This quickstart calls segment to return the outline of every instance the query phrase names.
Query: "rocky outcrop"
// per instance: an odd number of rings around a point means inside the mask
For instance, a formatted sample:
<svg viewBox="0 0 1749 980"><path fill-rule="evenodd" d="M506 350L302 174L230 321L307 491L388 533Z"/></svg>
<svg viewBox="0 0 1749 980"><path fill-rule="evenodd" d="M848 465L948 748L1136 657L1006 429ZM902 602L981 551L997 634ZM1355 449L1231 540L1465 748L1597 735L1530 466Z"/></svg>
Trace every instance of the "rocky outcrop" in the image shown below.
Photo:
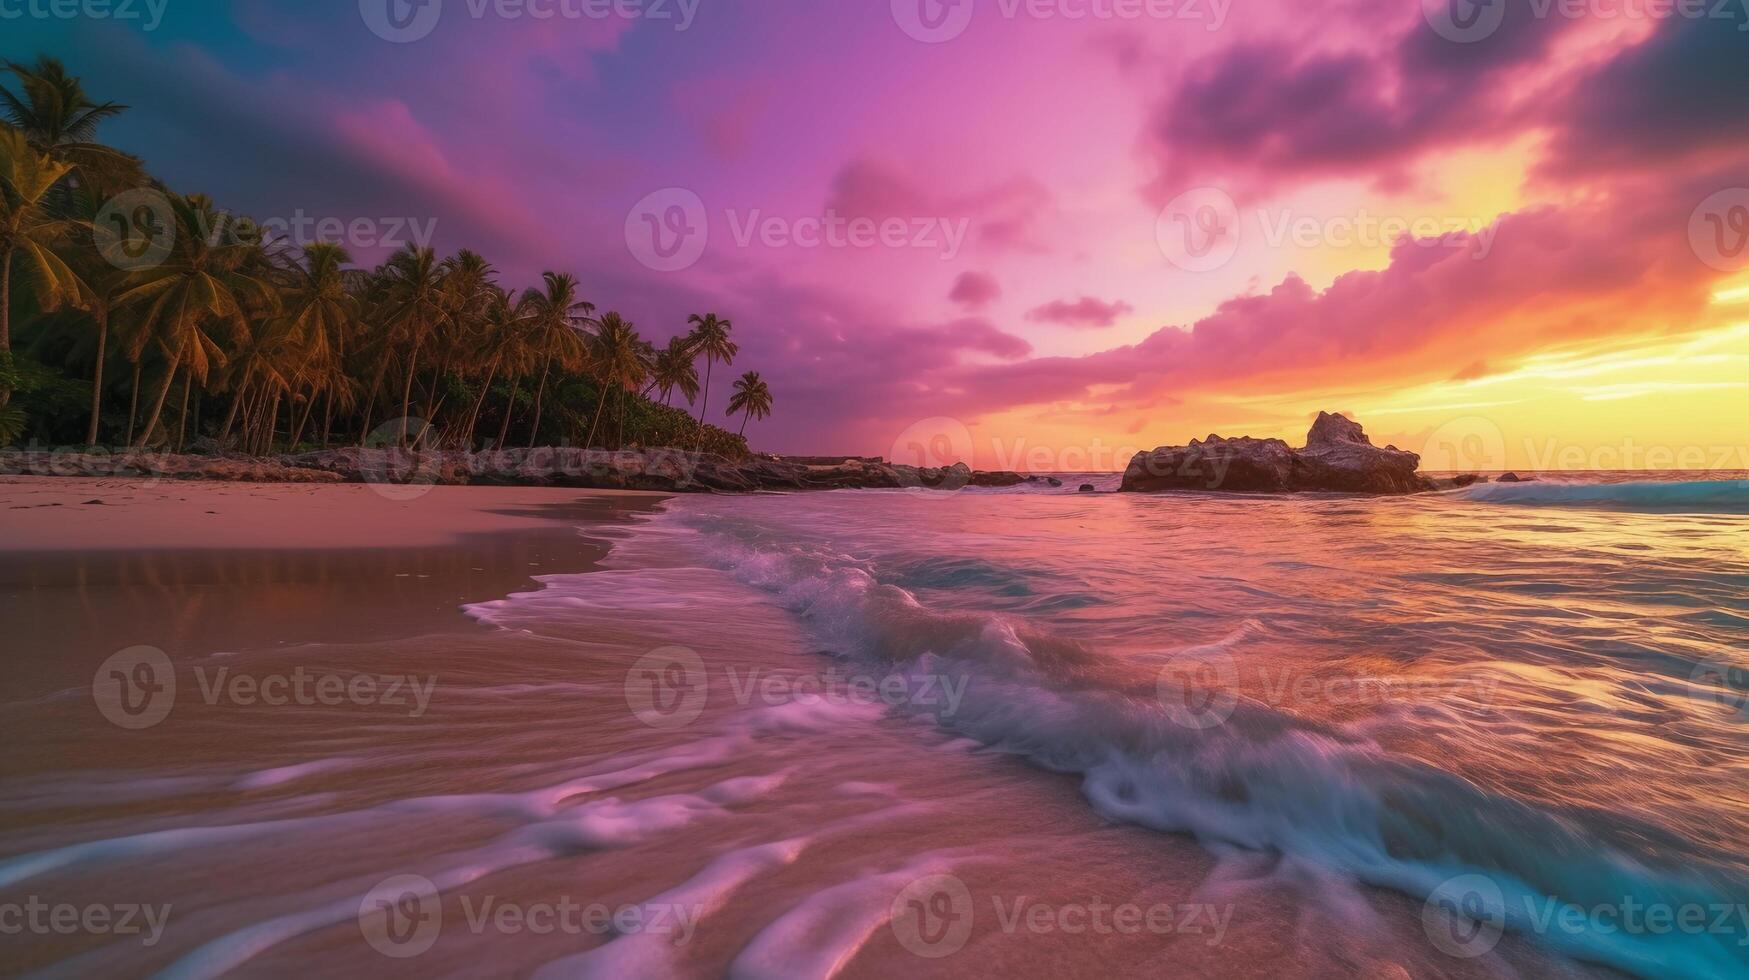
<svg viewBox="0 0 1749 980"><path fill-rule="evenodd" d="M1183 447L1164 447L1135 455L1125 473L1120 490L1131 492L1186 491L1263 492L1328 492L1398 494L1421 492L1434 488L1432 482L1418 474L1419 455L1392 447L1374 447L1358 423L1339 415L1320 413L1308 434L1306 447L1296 450L1280 439L1222 438L1216 435Z"/></svg>
<svg viewBox="0 0 1749 980"><path fill-rule="evenodd" d="M969 486L1008 487L1041 479L1012 472L978 472L961 463L948 467L917 467L889 463L875 456L789 459L766 455L733 460L715 455L662 450L608 452L567 448L520 449L477 453L350 447L267 458L122 452L116 454L0 452L0 473L70 476L110 476L264 482L340 482L412 485L513 485L688 492L742 492L915 487L951 491Z"/></svg>

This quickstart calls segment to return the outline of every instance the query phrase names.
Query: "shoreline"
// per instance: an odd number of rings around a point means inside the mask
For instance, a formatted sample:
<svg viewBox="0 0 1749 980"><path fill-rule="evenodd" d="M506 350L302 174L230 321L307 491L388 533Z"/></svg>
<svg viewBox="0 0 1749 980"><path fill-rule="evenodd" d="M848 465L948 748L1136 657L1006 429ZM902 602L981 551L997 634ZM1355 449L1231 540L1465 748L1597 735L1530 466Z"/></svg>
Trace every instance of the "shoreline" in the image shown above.
<svg viewBox="0 0 1749 980"><path fill-rule="evenodd" d="M435 487L415 500L391 500L362 485L174 484L108 479L0 477L0 510L9 528L0 545L0 609L21 649L57 650L59 655L22 658L1 688L8 702L87 684L100 661L113 652L141 644L163 649L175 659L326 643L354 643L434 632L473 633L480 628L462 612L462 606L536 588L535 575L592 572L611 549L605 535L659 506L669 496L649 493L532 488Z"/></svg>
<svg viewBox="0 0 1749 980"><path fill-rule="evenodd" d="M1053 477L1004 471L975 471L962 462L936 468L891 463L879 457L783 457L763 454L739 458L676 449L588 450L565 447L493 450L477 452L348 446L306 453L257 456L229 453L205 455L137 450L0 450L0 476L29 476L51 478L119 478L240 483L357 484L396 488L395 494L415 495L437 486L547 487L669 493L731 493L849 489L1004 487L1033 483L1060 485Z"/></svg>

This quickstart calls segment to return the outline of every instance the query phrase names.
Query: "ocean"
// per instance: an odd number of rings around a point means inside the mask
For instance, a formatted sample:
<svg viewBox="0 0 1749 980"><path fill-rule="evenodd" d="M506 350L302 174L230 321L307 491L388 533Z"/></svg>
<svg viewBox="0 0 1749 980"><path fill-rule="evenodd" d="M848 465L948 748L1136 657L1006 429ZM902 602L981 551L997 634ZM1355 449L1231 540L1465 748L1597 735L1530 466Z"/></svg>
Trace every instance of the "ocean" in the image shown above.
<svg viewBox="0 0 1749 980"><path fill-rule="evenodd" d="M48 881L167 880L193 923L144 962L172 977L283 969L452 975L796 977L965 974L1179 976L1745 976L1749 965L1749 474L1568 474L1403 498L1113 494L1114 474L1061 474L1062 487L676 497L616 528L583 527L611 547L595 570L541 570L526 590L461 606L473 626L299 651L299 662L432 672L441 682L421 719L344 714L266 721L284 758L255 772L233 758L215 779L254 779L267 796L153 787L195 777L186 761L162 755L120 784L183 802L68 833L35 826L0 857L0 898ZM48 965L65 972L133 963L102 944ZM532 929L595 906L598 927ZM201 738L223 738L233 716L218 714ZM69 799L93 793L39 774Z"/></svg>

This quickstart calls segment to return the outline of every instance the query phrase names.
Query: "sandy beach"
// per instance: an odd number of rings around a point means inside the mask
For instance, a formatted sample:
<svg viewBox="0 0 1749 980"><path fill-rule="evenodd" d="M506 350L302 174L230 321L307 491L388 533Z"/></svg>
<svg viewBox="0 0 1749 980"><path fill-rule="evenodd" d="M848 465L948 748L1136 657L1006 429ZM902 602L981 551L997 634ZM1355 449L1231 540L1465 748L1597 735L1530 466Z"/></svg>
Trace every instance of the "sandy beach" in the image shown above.
<svg viewBox="0 0 1749 980"><path fill-rule="evenodd" d="M0 801L0 900L23 908L142 909L159 921L150 931L41 929L9 940L7 968L53 975L273 975L808 976L961 975L967 965L1067 975L1446 976L1586 975L1509 933L1489 957L1453 961L1426 945L1418 899L1329 877L1302 860L1172 833L1141 774L1051 772L1119 735L1122 712L1073 723L1034 712L1040 694L924 657L903 668L822 655L866 642L974 652L1006 635L973 615L939 615L781 543L794 529L868 520L868 551L904 520L937 522L943 544L991 525L1086 524L1112 498L848 495L690 499L508 488L440 488L401 502L360 487L13 480L0 485L0 613L18 644L0 706L8 737ZM944 554L906 572L918 594L939 601L948 582L1004 582L999 565ZM1037 657L1075 656L1073 642L1026 633ZM764 542L739 571L702 546L737 548ZM701 538L680 507L729 537ZM1165 754L1186 737L1150 726ZM1048 750L1063 760L1040 769L1026 755ZM1269 794L1268 773L1234 770ZM772 594L772 575L801 575ZM882 613L856 597L899 603ZM1025 598L1010 587L983 601Z"/></svg>

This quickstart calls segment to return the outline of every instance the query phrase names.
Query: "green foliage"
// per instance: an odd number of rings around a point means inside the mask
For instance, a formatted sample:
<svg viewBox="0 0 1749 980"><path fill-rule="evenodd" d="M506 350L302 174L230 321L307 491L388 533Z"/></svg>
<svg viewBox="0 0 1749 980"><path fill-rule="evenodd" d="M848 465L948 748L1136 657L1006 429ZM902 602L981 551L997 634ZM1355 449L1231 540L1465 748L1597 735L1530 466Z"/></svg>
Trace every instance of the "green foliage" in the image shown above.
<svg viewBox="0 0 1749 980"><path fill-rule="evenodd" d="M13 302L0 327L13 347L61 364L64 375L33 361L8 362L0 373L0 436L67 445L106 431L146 446L177 438L215 437L228 448L253 453L409 434L404 419L431 415L429 444L452 448L490 444L700 449L729 456L747 455L745 439L704 421L711 371L731 364L737 352L729 321L713 313L689 317L690 331L660 352L617 312L596 313L577 276L548 271L536 287L518 293L500 284L485 257L466 250L444 257L427 248L404 248L374 270L349 269L350 255L336 244L265 240L261 225L198 194L179 194L148 177L135 159L97 143L97 126L126 108L94 99L60 63L45 59L29 65L5 62L0 76L0 150L0 245L12 250ZM97 218L123 192L140 195L155 227L175 231L161 250L130 251L152 238L146 226L115 228ZM770 407L769 393L739 388L733 411L757 419ZM661 405L646 392L694 405L692 410Z"/></svg>
<svg viewBox="0 0 1749 980"><path fill-rule="evenodd" d="M73 441L85 417L90 395L90 383L67 378L54 369L16 351L0 355L0 389L11 392L11 400L0 412L0 445L19 441L28 434L35 440L53 444Z"/></svg>

